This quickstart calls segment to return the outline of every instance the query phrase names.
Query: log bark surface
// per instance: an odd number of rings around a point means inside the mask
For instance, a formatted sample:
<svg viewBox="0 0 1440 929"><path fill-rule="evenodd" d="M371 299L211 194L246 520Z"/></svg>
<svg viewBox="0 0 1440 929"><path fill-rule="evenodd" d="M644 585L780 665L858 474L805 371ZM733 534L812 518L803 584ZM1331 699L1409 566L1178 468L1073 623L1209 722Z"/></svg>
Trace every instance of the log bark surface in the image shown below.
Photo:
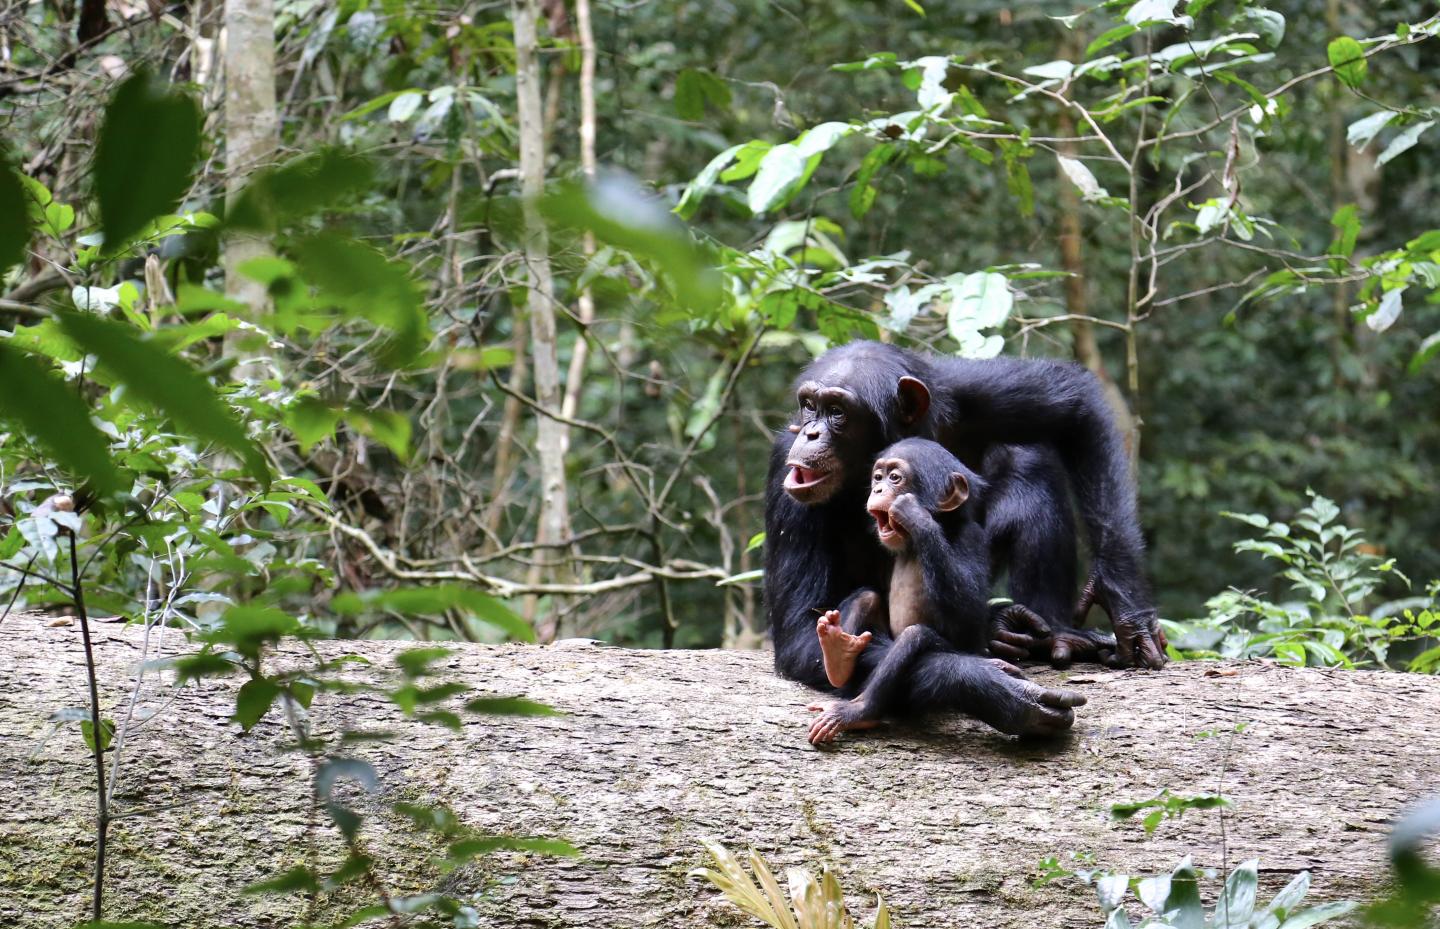
<svg viewBox="0 0 1440 929"><path fill-rule="evenodd" d="M1264 894L1305 868L1313 873L1312 901L1369 897L1386 879L1384 844L1390 822L1440 786L1440 680L1410 675L1283 668L1255 663L1175 663L1162 672L1037 672L1088 694L1072 739L1053 745L1022 744L959 717L884 728L817 751L804 740L813 692L775 677L765 652L641 651L564 644L560 646L454 646L447 673L482 693L525 696L551 703L567 715L535 718L468 717L462 734L404 719L380 694L319 694L309 717L317 730L394 729L399 738L357 750L380 771L380 794L365 804L367 844L397 894L442 887L472 897L484 926L606 927L751 925L687 870L702 863L701 836L759 849L776 868L832 862L860 914L882 893L902 926L1100 926L1092 890L1075 885L1030 886L1042 858L1084 850L1104 865L1134 873L1166 871L1185 853L1211 868L1259 856ZM308 760L287 750L288 730L275 709L247 736L230 720L238 681L212 678L176 691L151 671L137 705L155 717L130 735L116 796L119 807L151 809L113 825L106 916L190 928L291 926L303 912L300 898L243 895L240 888L316 856L333 866L341 859L337 834L311 806ZM50 713L85 704L85 681L78 626L51 628L41 616L10 616L0 644L0 926L61 928L85 915L93 823L92 773L77 726L51 731ZM503 853L442 876L429 859L440 847L382 809L396 799L448 803L467 824L492 833L564 837L583 850L580 860ZM1223 835L1215 812L1192 812L1146 836L1138 822L1112 822L1109 804L1148 798L1164 788L1183 795L1221 791L1235 802ZM96 629L102 705L107 716L122 717L142 654L141 630L102 624ZM374 662L345 672L354 682L390 681L403 642L318 643L323 655L360 654ZM150 660L191 650L173 629L143 652ZM328 899L316 916L340 915L344 900ZM306 653L292 644L278 660L305 663Z"/></svg>

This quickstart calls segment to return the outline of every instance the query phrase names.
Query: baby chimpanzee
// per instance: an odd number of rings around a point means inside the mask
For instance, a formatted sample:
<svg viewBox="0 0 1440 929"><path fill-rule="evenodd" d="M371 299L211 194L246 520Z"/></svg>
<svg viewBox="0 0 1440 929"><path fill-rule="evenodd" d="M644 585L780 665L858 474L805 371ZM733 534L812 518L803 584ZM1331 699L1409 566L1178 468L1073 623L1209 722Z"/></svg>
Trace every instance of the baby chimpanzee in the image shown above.
<svg viewBox="0 0 1440 929"><path fill-rule="evenodd" d="M810 742L831 742L840 731L874 727L882 714L894 709L903 679L919 655L934 650L985 655L989 629L989 546L983 522L985 483L942 446L930 440L910 438L882 450L874 465L867 508L874 520L880 543L895 556L887 595L883 598L873 590L860 590L816 623L829 683L843 691L854 672L857 659L876 635L889 647L860 694L829 707L811 726ZM1047 705L1066 709L1086 702L1081 695L1066 691L1045 691L1038 697ZM998 659L991 660L1008 674L1023 678L1020 670Z"/></svg>

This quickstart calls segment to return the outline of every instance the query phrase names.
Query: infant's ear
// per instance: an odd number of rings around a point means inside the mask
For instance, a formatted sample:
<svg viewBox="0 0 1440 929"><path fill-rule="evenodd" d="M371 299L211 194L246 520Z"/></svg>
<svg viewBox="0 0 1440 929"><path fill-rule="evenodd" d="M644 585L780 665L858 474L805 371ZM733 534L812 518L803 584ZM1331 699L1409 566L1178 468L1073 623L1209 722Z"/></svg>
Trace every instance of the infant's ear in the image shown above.
<svg viewBox="0 0 1440 929"><path fill-rule="evenodd" d="M949 477L949 485L948 490L937 506L940 511L946 512L958 509L969 498L969 490L968 481L965 475L959 472L952 472Z"/></svg>

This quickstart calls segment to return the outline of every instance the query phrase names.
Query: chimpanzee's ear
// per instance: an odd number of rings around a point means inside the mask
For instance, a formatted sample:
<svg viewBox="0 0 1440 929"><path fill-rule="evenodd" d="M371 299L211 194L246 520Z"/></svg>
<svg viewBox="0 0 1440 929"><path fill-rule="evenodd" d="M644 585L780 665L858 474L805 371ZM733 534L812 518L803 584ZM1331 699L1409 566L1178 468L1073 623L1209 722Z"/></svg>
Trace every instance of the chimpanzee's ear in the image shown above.
<svg viewBox="0 0 1440 929"><path fill-rule="evenodd" d="M901 420L904 425L913 425L923 419L927 412L930 404L930 392L923 382L913 377L904 376L899 379L897 386L897 398Z"/></svg>
<svg viewBox="0 0 1440 929"><path fill-rule="evenodd" d="M937 505L938 509L943 512L955 510L965 503L969 496L969 485L966 476L959 472L952 472L949 476L949 486L947 492Z"/></svg>

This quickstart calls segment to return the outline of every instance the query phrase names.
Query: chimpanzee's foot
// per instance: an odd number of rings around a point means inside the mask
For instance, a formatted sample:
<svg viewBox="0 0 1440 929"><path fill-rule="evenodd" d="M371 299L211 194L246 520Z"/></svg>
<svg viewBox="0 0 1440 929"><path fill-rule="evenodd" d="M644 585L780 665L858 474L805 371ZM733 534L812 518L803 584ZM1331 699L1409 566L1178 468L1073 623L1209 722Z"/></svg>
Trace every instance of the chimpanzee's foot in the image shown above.
<svg viewBox="0 0 1440 929"><path fill-rule="evenodd" d="M1088 700L1081 694L1069 690L1045 688L1022 677L1014 677L1000 669L995 669L990 681L987 704L978 708L976 715L985 722L1004 733L1017 735L1056 736L1070 728L1074 722L1073 708L1085 704Z"/></svg>
<svg viewBox="0 0 1440 929"><path fill-rule="evenodd" d="M834 702L818 717L812 722L808 737L811 744L816 744L833 742L839 733L845 731L875 728L880 725L879 721L869 717L868 711L863 704L858 699Z"/></svg>
<svg viewBox="0 0 1440 929"><path fill-rule="evenodd" d="M816 630L822 652L825 673L831 685L838 688L845 686L849 682L859 656L871 640L871 633L867 631L855 636L846 632L841 626L840 612L833 610L827 612L818 619Z"/></svg>

